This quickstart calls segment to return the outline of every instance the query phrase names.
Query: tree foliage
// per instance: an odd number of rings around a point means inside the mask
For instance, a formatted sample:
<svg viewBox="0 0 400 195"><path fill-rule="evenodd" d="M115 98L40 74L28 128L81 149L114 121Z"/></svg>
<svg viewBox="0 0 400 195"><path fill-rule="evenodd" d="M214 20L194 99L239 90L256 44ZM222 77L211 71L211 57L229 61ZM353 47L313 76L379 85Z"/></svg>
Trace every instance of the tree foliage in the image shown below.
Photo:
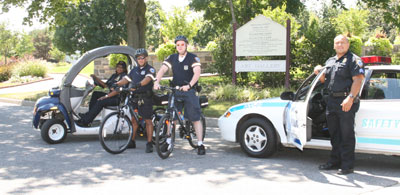
<svg viewBox="0 0 400 195"><path fill-rule="evenodd" d="M4 64L7 64L7 58L12 56L14 53L15 46L17 41L16 36L11 31L6 28L6 24L2 23L1 25L0 23L0 54L4 56Z"/></svg>
<svg viewBox="0 0 400 195"><path fill-rule="evenodd" d="M363 10L352 9L348 10L343 10L335 19L334 17L334 21L338 29L338 32L343 33L349 33L352 35L363 37L365 34L368 28L369 24L367 23L367 19L370 14L371 13L367 10Z"/></svg>
<svg viewBox="0 0 400 195"><path fill-rule="evenodd" d="M145 47L145 33L146 21L145 19L146 5L143 0L119 0L121 6L113 6L116 0L58 0L4 0L0 3L3 11L7 12L11 6L21 6L27 5L28 16L24 19L25 23L32 24L32 19L37 18L43 23L47 22L52 26L62 26L67 24L71 25L70 20L74 19L66 17L66 13L70 13L71 7L75 7L82 3L85 4L95 4L99 3L103 5L102 10L108 10L108 12L115 12L114 16L118 13L122 13L124 16L126 28L124 29L126 33L126 41L128 45L136 48L141 47ZM110 16L107 14L96 13L94 20L102 20ZM101 36L104 34L98 33L91 36ZM86 14L84 11L79 14ZM102 26L98 26L97 28L102 28ZM86 24L89 26L93 24ZM89 10L94 12L94 10Z"/></svg>
<svg viewBox="0 0 400 195"><path fill-rule="evenodd" d="M161 28L161 16L159 16L164 14L160 4L158 1L152 0L150 0L146 2L147 7L146 16L147 23L146 28L146 38L147 48L149 48L149 50L154 51L154 49L159 47L159 46L162 42L162 38L160 30Z"/></svg>
<svg viewBox="0 0 400 195"><path fill-rule="evenodd" d="M269 6L273 9L281 6L284 4L288 5L286 11L291 14L296 15L300 14L304 10L304 6L300 0L276 0L272 1L268 0L233 0L234 10L237 22L240 26L248 22L257 15L262 13L262 10L267 9ZM225 0L192 0L189 5L193 10L198 11L204 11L204 20L209 21L214 28L217 33L220 33L226 30L231 24L232 19L230 9Z"/></svg>
<svg viewBox="0 0 400 195"><path fill-rule="evenodd" d="M160 15L162 22L161 32L163 37L167 38L169 40L174 40L174 38L178 35L185 35L188 39L191 43L193 39L193 38L196 34L200 26L199 25L199 19L194 19L190 21L186 19L189 14L189 7L185 7L181 8L177 7L174 7L173 10L172 14L166 14L160 13Z"/></svg>
<svg viewBox="0 0 400 195"><path fill-rule="evenodd" d="M33 45L35 48L35 52L33 53L34 57L39 58L46 60L49 59L49 51L51 50L52 46L52 44L50 32L48 29L45 29L41 30L37 30L32 32L33 36Z"/></svg>
<svg viewBox="0 0 400 195"><path fill-rule="evenodd" d="M55 29L54 42L55 46L61 50L69 54L73 54L77 50L82 52L82 53L101 46L110 45L118 45L126 39L126 35L125 16L123 12L124 8L122 4L121 0L99 0L87 1L87 0L76 5L72 5L64 12L62 17L67 21L62 25L56 25Z"/></svg>

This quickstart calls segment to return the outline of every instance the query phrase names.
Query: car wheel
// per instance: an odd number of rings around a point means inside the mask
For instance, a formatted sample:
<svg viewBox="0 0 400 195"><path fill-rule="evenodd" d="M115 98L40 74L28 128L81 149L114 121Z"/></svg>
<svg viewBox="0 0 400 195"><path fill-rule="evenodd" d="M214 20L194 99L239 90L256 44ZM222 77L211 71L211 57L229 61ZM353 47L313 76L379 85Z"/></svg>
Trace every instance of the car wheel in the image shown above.
<svg viewBox="0 0 400 195"><path fill-rule="evenodd" d="M58 119L49 119L44 122L41 128L41 136L44 141L50 144L57 144L63 142L65 139L67 134L67 130L65 125L63 121Z"/></svg>
<svg viewBox="0 0 400 195"><path fill-rule="evenodd" d="M276 140L274 128L269 123L264 120L260 118L253 118L246 121L240 126L239 133L239 140L242 150L249 156L258 158L271 156L272 154L276 152Z"/></svg>

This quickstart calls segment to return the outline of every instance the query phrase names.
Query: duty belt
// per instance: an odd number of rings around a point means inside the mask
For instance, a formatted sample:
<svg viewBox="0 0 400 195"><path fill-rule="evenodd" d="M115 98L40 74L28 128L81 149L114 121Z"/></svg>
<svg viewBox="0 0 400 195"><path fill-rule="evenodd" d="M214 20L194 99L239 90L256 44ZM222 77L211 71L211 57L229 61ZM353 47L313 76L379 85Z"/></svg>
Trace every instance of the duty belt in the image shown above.
<svg viewBox="0 0 400 195"><path fill-rule="evenodd" d="M345 97L349 95L349 92L330 92L330 96L335 97Z"/></svg>

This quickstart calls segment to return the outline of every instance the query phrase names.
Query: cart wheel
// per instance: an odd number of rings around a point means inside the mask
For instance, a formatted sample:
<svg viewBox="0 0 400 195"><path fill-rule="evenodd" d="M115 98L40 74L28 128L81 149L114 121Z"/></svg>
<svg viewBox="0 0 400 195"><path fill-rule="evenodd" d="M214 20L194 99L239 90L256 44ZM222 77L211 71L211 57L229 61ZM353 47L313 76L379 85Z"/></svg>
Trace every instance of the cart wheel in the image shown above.
<svg viewBox="0 0 400 195"><path fill-rule="evenodd" d="M67 130L65 125L63 121L58 119L49 119L44 122L41 128L41 136L44 141L50 144L57 144L63 142L65 139L67 134Z"/></svg>

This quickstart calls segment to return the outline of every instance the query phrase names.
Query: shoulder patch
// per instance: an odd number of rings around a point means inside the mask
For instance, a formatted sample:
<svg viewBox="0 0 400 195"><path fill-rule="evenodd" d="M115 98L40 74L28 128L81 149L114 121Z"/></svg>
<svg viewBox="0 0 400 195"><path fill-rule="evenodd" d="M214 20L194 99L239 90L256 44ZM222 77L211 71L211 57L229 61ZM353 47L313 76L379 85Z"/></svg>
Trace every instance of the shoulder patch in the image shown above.
<svg viewBox="0 0 400 195"><path fill-rule="evenodd" d="M357 61L357 65L361 68L363 68L364 64L363 64L362 60L358 59Z"/></svg>
<svg viewBox="0 0 400 195"><path fill-rule="evenodd" d="M155 69L154 68L150 68L150 70L149 71L154 74L155 73Z"/></svg>
<svg viewBox="0 0 400 195"><path fill-rule="evenodd" d="M195 57L195 61L198 62L200 62L200 58L199 57Z"/></svg>

